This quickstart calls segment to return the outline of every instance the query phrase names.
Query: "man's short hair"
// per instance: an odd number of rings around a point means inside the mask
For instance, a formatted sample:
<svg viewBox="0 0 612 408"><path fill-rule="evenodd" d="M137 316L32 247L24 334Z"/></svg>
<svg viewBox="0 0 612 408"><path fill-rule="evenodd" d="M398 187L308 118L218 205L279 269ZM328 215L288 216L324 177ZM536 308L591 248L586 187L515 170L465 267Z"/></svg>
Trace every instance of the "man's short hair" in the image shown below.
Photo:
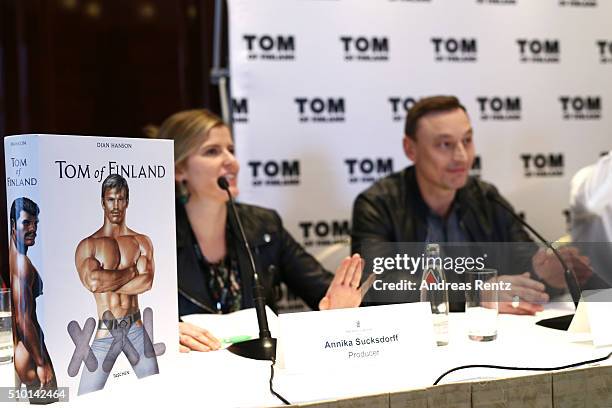
<svg viewBox="0 0 612 408"><path fill-rule="evenodd" d="M126 199L129 203L129 189L128 184L126 179L118 174L110 174L104 181L102 185L101 194L101 198L104 199L104 195L107 190L116 189L120 191L125 189Z"/></svg>
<svg viewBox="0 0 612 408"><path fill-rule="evenodd" d="M461 109L467 113L466 109L455 96L441 96L435 96L423 98L416 102L408 112L406 118L404 134L412 139L416 139L416 133L419 120L426 115L433 112L440 112L449 111L457 109Z"/></svg>
<svg viewBox="0 0 612 408"><path fill-rule="evenodd" d="M11 225L15 225L18 218L19 218L21 211L24 211L29 214L36 217L39 215L40 211L39 206L35 202L30 199L26 197L19 197L14 200L11 206L10 215L10 221Z"/></svg>

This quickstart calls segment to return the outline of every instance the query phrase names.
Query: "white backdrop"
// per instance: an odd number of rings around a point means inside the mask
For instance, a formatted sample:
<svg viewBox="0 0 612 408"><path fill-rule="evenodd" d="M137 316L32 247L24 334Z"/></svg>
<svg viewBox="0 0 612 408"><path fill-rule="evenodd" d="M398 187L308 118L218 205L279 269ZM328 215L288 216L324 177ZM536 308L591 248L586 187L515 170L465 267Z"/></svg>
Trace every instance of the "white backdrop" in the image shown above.
<svg viewBox="0 0 612 408"><path fill-rule="evenodd" d="M458 95L472 119L480 168L474 172L496 185L507 199L545 236L555 240L566 232L563 210L567 208L570 176L612 147L610 126L612 91L612 1L589 0L229 0L230 53L235 129L240 166L240 200L277 209L293 236L315 254L330 244L347 238L353 199L375 179L409 165L401 147L405 110L415 98L437 94Z"/></svg>

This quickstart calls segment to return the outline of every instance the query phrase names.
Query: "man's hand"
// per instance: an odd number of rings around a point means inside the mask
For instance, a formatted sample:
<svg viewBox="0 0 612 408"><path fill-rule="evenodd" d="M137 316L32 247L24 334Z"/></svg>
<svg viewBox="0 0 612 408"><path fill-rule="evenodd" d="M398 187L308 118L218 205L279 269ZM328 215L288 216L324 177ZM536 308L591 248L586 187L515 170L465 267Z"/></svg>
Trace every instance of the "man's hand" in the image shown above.
<svg viewBox="0 0 612 408"><path fill-rule="evenodd" d="M502 313L524 315L534 315L535 313L543 310L541 303L547 302L549 297L545 290L544 284L530 278L529 271L520 275L503 275L496 278L492 281L503 281L511 284L511 290L507 291L499 291L499 312ZM512 300L518 296L518 302Z"/></svg>
<svg viewBox="0 0 612 408"><path fill-rule="evenodd" d="M339 266L325 296L319 301L319 309L324 310L357 307L361 303L362 295L359 286L364 266L364 262L359 254L355 254L351 257L346 257Z"/></svg>
<svg viewBox="0 0 612 408"><path fill-rule="evenodd" d="M192 350L204 352L218 350L221 346L221 342L207 330L192 324L184 322L179 322L179 336L180 344L179 348L180 352L188 352Z"/></svg>
<svg viewBox="0 0 612 408"><path fill-rule="evenodd" d="M36 373L38 378L40 382L40 387L43 388L45 387L52 381L53 377L53 371L50 365L50 364L47 363L42 366L38 366L36 369Z"/></svg>
<svg viewBox="0 0 612 408"><path fill-rule="evenodd" d="M561 264L555 254L550 249L540 249L532 259L532 263L535 273L550 286L557 289L566 289L565 272ZM584 284L592 275L593 271L590 264L590 259L586 256L580 254L578 248L570 246L565 246L557 249L562 258L569 268L574 271L580 285Z"/></svg>

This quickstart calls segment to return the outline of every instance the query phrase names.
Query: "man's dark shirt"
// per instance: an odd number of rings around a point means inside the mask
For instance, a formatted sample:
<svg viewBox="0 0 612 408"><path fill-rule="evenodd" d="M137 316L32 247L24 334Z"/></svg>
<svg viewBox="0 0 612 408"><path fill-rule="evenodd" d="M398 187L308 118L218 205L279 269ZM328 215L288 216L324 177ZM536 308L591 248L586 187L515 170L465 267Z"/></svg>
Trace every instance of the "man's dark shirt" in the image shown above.
<svg viewBox="0 0 612 408"><path fill-rule="evenodd" d="M411 166L401 171L390 175L376 182L356 198L353 209L351 242L352 252L359 252L367 258L372 256L372 249L390 251L390 246L379 245L383 243L425 243L435 238L447 238L439 242L501 243L526 242L522 247L498 245L473 246L465 250L474 255L486 251L490 253L496 250L497 254L489 259L489 266L497 267L499 275L517 274L532 270L531 257L537 248L528 234L514 217L485 195L491 190L510 207L510 204L498 194L494 186L470 176L465 186L457 191L452 207L450 217L444 220L440 218L435 223L435 216L423 199L416 179L415 168ZM399 299L407 293L386 294L387 299L381 297L373 303L394 303L398 301L414 301L419 292L408 294L409 299ZM447 277L448 282L464 282L464 275L451 272ZM443 248L443 254L454 256L462 255L456 251L464 251L455 247ZM419 256L424 248L422 244L423 248L415 249L419 246L410 245L413 256ZM455 298L456 305L450 309L460 309L461 299ZM421 277L417 274L407 278L416 281ZM387 277L395 281L406 276ZM368 297L377 296L371 289ZM363 275L368 275L367 268Z"/></svg>
<svg viewBox="0 0 612 408"><path fill-rule="evenodd" d="M442 217L430 211L427 218L427 234L425 242L429 243L450 242L468 242L467 236L459 223L459 216L456 206L453 205L447 217Z"/></svg>
<svg viewBox="0 0 612 408"><path fill-rule="evenodd" d="M425 242L427 235L427 220L430 210L422 197L418 186L414 167L411 166L401 171L390 175L376 182L356 198L353 209L351 242L352 252L359 252L362 246L372 242ZM457 191L453 205L457 212L459 225L468 242L531 242L531 239L520 223L497 204L488 199L485 195L488 191L498 192L494 186L470 176L465 186Z"/></svg>

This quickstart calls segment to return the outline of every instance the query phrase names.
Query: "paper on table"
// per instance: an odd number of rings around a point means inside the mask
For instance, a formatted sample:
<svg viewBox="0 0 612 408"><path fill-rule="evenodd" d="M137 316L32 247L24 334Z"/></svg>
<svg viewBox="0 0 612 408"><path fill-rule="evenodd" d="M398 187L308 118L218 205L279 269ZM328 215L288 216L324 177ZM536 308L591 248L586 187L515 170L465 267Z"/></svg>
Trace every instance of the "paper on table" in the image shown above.
<svg viewBox="0 0 612 408"><path fill-rule="evenodd" d="M227 314L196 314L181 316L182 321L187 322L208 330L216 337L220 340L248 336L251 338L255 338L259 337L259 331L256 313L254 308L250 308ZM273 338L278 331L277 316L270 308L266 306L268 324Z"/></svg>
<svg viewBox="0 0 612 408"><path fill-rule="evenodd" d="M433 359L435 347L431 309L429 303L417 302L389 305L382 305L359 308L352 308L283 314L278 317L281 334L280 347L283 351L287 369L297 372L317 371L322 367L332 367L353 372L360 367L370 370L373 365L395 367L417 366L422 373Z"/></svg>
<svg viewBox="0 0 612 408"><path fill-rule="evenodd" d="M612 333L609 329L609 317L612 312L612 302L609 301L612 299L612 289L605 290L586 290L582 292L582 296L574 317L568 331L573 335L572 341L576 342L592 340L594 347L603 347L612 345Z"/></svg>

